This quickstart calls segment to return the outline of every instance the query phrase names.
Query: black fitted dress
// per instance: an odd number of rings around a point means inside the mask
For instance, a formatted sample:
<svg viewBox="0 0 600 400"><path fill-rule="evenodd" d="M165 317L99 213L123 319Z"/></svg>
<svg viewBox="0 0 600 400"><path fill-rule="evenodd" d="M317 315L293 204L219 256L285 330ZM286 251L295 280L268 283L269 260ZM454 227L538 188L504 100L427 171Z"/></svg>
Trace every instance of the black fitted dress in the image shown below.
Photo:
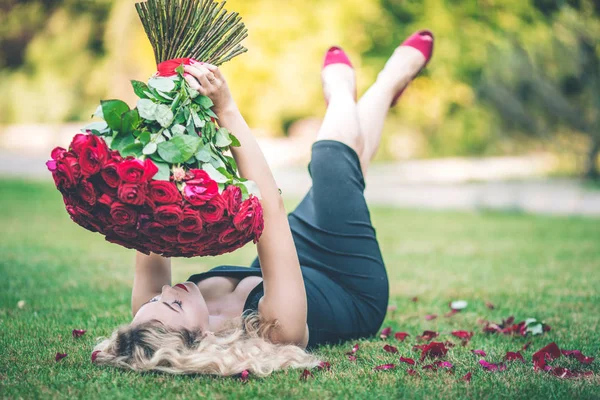
<svg viewBox="0 0 600 400"><path fill-rule="evenodd" d="M321 139L313 144L311 161L307 167L312 179L312 187L298 206L288 217L305 284L308 308L307 323L309 331L308 348L327 343L335 344L342 341L373 335L379 330L387 309L389 290L387 275L364 195L365 184L358 156L352 148L338 141ZM262 276L258 256L249 267L223 265L203 273L193 275L187 280L195 282L214 276L227 276L242 279L248 276ZM263 286L261 282L250 293L245 303L244 310L257 310L258 302L263 295Z"/></svg>

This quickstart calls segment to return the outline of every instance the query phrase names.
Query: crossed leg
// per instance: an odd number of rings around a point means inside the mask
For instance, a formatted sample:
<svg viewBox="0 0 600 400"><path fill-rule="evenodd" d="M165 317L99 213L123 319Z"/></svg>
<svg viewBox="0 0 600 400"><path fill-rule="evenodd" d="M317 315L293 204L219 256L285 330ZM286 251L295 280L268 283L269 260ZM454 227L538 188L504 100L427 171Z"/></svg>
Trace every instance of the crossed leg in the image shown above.
<svg viewBox="0 0 600 400"><path fill-rule="evenodd" d="M400 46L394 52L373 84L364 94L356 104L353 98L355 79L354 70L345 64L331 64L324 68L321 75L325 96L328 100L328 107L323 122L315 140L337 140L353 148L359 156L364 176L372 159L378 150L385 119L389 110L394 94L408 85L417 72L425 62L424 56L412 47Z"/></svg>

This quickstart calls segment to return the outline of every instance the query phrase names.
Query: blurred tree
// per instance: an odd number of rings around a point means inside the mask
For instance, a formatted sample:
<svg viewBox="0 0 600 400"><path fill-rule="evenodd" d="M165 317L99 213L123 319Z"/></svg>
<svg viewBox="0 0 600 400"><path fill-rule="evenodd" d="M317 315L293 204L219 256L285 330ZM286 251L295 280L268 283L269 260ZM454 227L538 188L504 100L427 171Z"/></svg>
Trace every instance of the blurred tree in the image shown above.
<svg viewBox="0 0 600 400"><path fill-rule="evenodd" d="M550 40L551 46L536 46L527 51L517 42L507 50L496 49L489 62L490 67L486 72L479 91L481 98L487 101L498 113L508 133L526 134L539 137L549 138L565 130L579 132L589 137L589 150L586 156L584 171L586 178L600 179L598 167L598 157L600 153L600 49L598 45L600 34L600 24L597 18L598 9L593 7L590 1L587 9L584 5L580 10L567 6L562 8L553 25Z"/></svg>

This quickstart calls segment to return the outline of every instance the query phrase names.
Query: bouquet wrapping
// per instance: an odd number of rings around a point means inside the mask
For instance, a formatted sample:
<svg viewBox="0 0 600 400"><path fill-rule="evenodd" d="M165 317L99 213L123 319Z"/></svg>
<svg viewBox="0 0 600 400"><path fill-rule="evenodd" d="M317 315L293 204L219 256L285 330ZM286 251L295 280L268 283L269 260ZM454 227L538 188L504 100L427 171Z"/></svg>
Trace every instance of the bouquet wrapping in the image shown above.
<svg viewBox="0 0 600 400"><path fill-rule="evenodd" d="M47 164L57 188L62 194L66 209L72 220L89 231L102 233L106 240L147 254L151 252L171 257L213 256L232 251L251 241L257 243L264 226L259 190L254 183L239 176L234 158L228 154L230 147L241 146L236 137L224 127L220 127L210 99L191 88L183 77L183 64L189 64L194 57L171 57L178 54L173 47L184 53L202 56L205 61L217 65L246 50L237 44L245 35L245 29L235 14L214 13L223 7L211 0L149 0L136 6L147 33L162 23L163 38L149 35L158 65L158 71L146 82L132 81L133 90L139 99L133 110L122 100L103 100L93 115L101 120L87 126L74 136L68 149L55 147ZM191 31L181 36L180 22L187 16L198 18ZM197 46L194 41L200 38L211 45ZM170 17L161 19L160 12Z"/></svg>

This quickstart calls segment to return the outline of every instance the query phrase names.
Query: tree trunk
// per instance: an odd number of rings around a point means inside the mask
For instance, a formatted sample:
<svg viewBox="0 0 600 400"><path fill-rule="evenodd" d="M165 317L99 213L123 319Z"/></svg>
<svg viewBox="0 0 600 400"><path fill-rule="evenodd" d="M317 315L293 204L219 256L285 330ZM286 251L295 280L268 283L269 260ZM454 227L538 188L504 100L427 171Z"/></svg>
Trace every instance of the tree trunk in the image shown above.
<svg viewBox="0 0 600 400"><path fill-rule="evenodd" d="M588 152L587 157L585 171L585 178L592 180L600 180L600 171L598 170L597 163L598 156L600 155L600 137L592 136L591 140L592 140L591 146Z"/></svg>

